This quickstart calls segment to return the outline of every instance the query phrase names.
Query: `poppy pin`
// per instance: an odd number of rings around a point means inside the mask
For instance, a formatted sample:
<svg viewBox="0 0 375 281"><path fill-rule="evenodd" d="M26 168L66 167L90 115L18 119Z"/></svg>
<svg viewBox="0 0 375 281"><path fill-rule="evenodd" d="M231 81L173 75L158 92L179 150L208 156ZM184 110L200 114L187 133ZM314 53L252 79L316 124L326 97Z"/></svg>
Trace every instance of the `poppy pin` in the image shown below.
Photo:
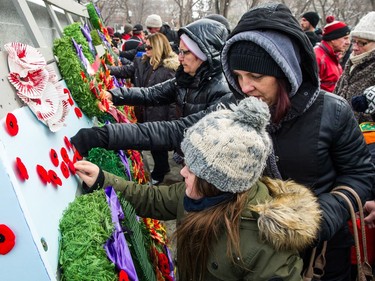
<svg viewBox="0 0 375 281"><path fill-rule="evenodd" d="M71 150L72 149L72 145L69 139L67 139L69 138L65 136L64 139L65 146L69 149L67 150Z"/></svg>
<svg viewBox="0 0 375 281"><path fill-rule="evenodd" d="M72 98L71 99L71 94L69 90L66 88L64 88L64 93L68 95L69 96L68 101L71 106L75 103L74 102Z"/></svg>
<svg viewBox="0 0 375 281"><path fill-rule="evenodd" d="M11 229L7 226L3 224L0 224L0 254L3 255L4 255L10 252L13 248L15 244L15 235Z"/></svg>
<svg viewBox="0 0 375 281"><path fill-rule="evenodd" d="M51 149L50 152L50 158L52 162L55 167L58 167L59 163L59 158L57 152L53 149Z"/></svg>
<svg viewBox="0 0 375 281"><path fill-rule="evenodd" d="M74 176L76 174L76 170L74 166L73 162L69 162L67 163L70 171Z"/></svg>
<svg viewBox="0 0 375 281"><path fill-rule="evenodd" d="M82 111L77 107L75 107L74 110L77 117L80 118L83 116Z"/></svg>
<svg viewBox="0 0 375 281"><path fill-rule="evenodd" d="M16 165L18 172L18 174L21 180L28 180L29 178L28 172L26 167L22 161L19 157L16 157Z"/></svg>
<svg viewBox="0 0 375 281"><path fill-rule="evenodd" d="M65 163L69 162L70 162L70 161L67 151L63 146L60 150L60 153L62 157L63 161L67 162Z"/></svg>
<svg viewBox="0 0 375 281"><path fill-rule="evenodd" d="M126 272L124 271L126 270L121 270L119 274L119 281L129 281L129 278Z"/></svg>
<svg viewBox="0 0 375 281"><path fill-rule="evenodd" d="M65 162L61 162L60 167L62 173L65 178L68 178L70 175L69 169L66 163Z"/></svg>
<svg viewBox="0 0 375 281"><path fill-rule="evenodd" d="M49 170L48 173L48 175L52 183L57 186L61 186L62 185L62 181L61 180L58 176L53 170Z"/></svg>
<svg viewBox="0 0 375 281"><path fill-rule="evenodd" d="M8 113L6 117L6 128L9 135L14 136L18 134L19 129L17 119L14 114L10 113Z"/></svg>
<svg viewBox="0 0 375 281"><path fill-rule="evenodd" d="M42 166L41 165L37 165L36 168L38 174L41 180L44 184L50 183L50 178L49 178L47 170Z"/></svg>

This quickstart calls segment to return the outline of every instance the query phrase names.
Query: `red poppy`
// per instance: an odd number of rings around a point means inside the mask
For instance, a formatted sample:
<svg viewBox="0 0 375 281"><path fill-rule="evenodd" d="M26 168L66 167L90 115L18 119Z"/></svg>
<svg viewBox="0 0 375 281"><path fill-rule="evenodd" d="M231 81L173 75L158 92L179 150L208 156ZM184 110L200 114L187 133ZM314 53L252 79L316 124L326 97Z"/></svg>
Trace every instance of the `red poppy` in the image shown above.
<svg viewBox="0 0 375 281"><path fill-rule="evenodd" d="M19 157L16 157L16 165L18 170L18 174L21 180L28 180L29 178L28 172L26 167L22 161Z"/></svg>
<svg viewBox="0 0 375 281"><path fill-rule="evenodd" d="M73 163L71 162L69 162L67 163L70 171L74 176L76 174L76 170Z"/></svg>
<svg viewBox="0 0 375 281"><path fill-rule="evenodd" d="M66 163L70 162L70 161L67 151L63 146L60 151L61 157L62 155L63 161L65 161Z"/></svg>
<svg viewBox="0 0 375 281"><path fill-rule="evenodd" d="M50 178L49 178L47 170L42 166L40 165L38 165L36 166L37 172L40 178L44 184L50 183Z"/></svg>
<svg viewBox="0 0 375 281"><path fill-rule="evenodd" d="M83 158L79 153L77 150L75 150L73 158L73 163L75 163L79 160L82 160Z"/></svg>
<svg viewBox="0 0 375 281"><path fill-rule="evenodd" d="M124 270L121 270L119 274L119 281L129 281L129 278L127 274Z"/></svg>
<svg viewBox="0 0 375 281"><path fill-rule="evenodd" d="M0 224L0 254L3 255L4 255L10 252L13 248L15 244L15 235L11 229L7 226L3 224Z"/></svg>
<svg viewBox="0 0 375 281"><path fill-rule="evenodd" d="M50 152L50 158L52 162L55 167L58 167L59 163L59 158L57 152L53 149L51 149Z"/></svg>
<svg viewBox="0 0 375 281"><path fill-rule="evenodd" d="M83 116L82 111L77 107L75 107L74 110L77 117L80 118Z"/></svg>
<svg viewBox="0 0 375 281"><path fill-rule="evenodd" d="M158 266L161 271L163 274L164 275L169 275L170 273L170 268L168 259L166 255L162 253L158 253Z"/></svg>
<svg viewBox="0 0 375 281"><path fill-rule="evenodd" d="M56 173L57 172L52 171L54 170L50 170L48 171L48 175L49 177L51 182L55 185L61 186L62 185L62 181L61 180Z"/></svg>
<svg viewBox="0 0 375 281"><path fill-rule="evenodd" d="M65 178L69 178L70 174L69 169L66 163L65 162L61 162L60 167L61 170L63 175Z"/></svg>
<svg viewBox="0 0 375 281"><path fill-rule="evenodd" d="M69 138L65 136L64 139L65 146L69 149L67 150L71 150L72 149L72 145L69 139L67 139Z"/></svg>
<svg viewBox="0 0 375 281"><path fill-rule="evenodd" d="M17 118L12 113L8 113L6 117L6 128L9 134L9 135L14 136L18 134L19 129L17 121Z"/></svg>

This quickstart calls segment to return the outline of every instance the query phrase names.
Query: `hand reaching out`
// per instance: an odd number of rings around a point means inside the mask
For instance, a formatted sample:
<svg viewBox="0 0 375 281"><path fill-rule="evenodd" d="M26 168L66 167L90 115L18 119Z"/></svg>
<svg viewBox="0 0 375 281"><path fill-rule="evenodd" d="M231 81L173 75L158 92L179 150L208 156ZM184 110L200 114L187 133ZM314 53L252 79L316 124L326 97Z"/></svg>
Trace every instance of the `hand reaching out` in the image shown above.
<svg viewBox="0 0 375 281"><path fill-rule="evenodd" d="M99 173L100 170L98 166L88 161L82 160L81 161L77 161L74 165L74 166L76 170L76 174L84 181L87 186L91 188L97 180Z"/></svg>
<svg viewBox="0 0 375 281"><path fill-rule="evenodd" d="M366 216L364 220L365 220L366 226L367 224L369 228L375 228L375 201L373 200L369 200L371 201L367 201L364 206L364 211Z"/></svg>

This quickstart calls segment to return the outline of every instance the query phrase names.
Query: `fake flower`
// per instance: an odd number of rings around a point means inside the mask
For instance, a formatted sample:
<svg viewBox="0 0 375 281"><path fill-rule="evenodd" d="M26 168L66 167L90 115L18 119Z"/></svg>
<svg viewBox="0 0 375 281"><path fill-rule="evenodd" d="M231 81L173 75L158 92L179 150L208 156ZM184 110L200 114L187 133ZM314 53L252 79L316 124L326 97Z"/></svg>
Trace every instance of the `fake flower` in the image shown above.
<svg viewBox="0 0 375 281"><path fill-rule="evenodd" d="M26 167L22 161L19 157L16 157L16 165L18 172L18 174L22 181L23 180L28 180L29 178L28 172Z"/></svg>
<svg viewBox="0 0 375 281"><path fill-rule="evenodd" d="M60 167L62 173L65 178L69 178L70 174L69 169L66 163L65 162L61 162Z"/></svg>
<svg viewBox="0 0 375 281"><path fill-rule="evenodd" d="M18 134L19 129L17 121L17 118L12 113L8 113L6 117L6 128L9 135L14 136Z"/></svg>
<svg viewBox="0 0 375 281"><path fill-rule="evenodd" d="M81 110L77 107L74 108L75 113L78 118L82 118L83 115Z"/></svg>
<svg viewBox="0 0 375 281"><path fill-rule="evenodd" d="M159 268L163 274L163 276L165 275L169 275L170 273L170 269L169 262L167 256L163 253L158 253L158 264Z"/></svg>
<svg viewBox="0 0 375 281"><path fill-rule="evenodd" d="M63 161L67 162L66 163L70 162L70 161L67 151L65 147L62 147L60 151L60 153L62 157Z"/></svg>
<svg viewBox="0 0 375 281"><path fill-rule="evenodd" d="M44 184L50 183L50 178L49 178L47 170L42 166L38 164L36 167L37 172L39 176L39 177Z"/></svg>
<svg viewBox="0 0 375 281"><path fill-rule="evenodd" d="M51 183L52 183L56 186L60 186L62 185L62 181L61 180L58 176L55 171L51 170L49 170L48 173L48 175L50 179Z"/></svg>
<svg viewBox="0 0 375 281"><path fill-rule="evenodd" d="M59 163L59 158L57 152L53 149L51 149L50 152L50 158L52 162L55 167L58 167Z"/></svg>
<svg viewBox="0 0 375 281"><path fill-rule="evenodd" d="M5 255L10 252L13 248L15 244L15 235L11 229L7 226L4 224L0 224L0 253L1 255Z"/></svg>
<svg viewBox="0 0 375 281"><path fill-rule="evenodd" d="M119 274L119 281L129 281L129 279L127 273L123 270L121 270Z"/></svg>

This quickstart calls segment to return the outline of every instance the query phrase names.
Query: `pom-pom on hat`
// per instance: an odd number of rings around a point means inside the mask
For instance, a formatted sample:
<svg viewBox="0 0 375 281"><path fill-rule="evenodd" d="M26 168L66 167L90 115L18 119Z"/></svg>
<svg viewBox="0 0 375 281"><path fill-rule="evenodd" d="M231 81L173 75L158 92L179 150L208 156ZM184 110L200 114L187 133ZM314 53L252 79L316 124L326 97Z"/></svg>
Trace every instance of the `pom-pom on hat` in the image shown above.
<svg viewBox="0 0 375 281"><path fill-rule="evenodd" d="M286 76L284 73L272 57L268 53L267 51L255 43L248 41L241 41L234 43L229 52L228 57L229 64L231 69L241 70L261 74L282 78Z"/></svg>
<svg viewBox="0 0 375 281"><path fill-rule="evenodd" d="M162 27L162 20L160 16L156 14L152 14L147 17L145 22L146 26L146 27L157 28Z"/></svg>
<svg viewBox="0 0 375 281"><path fill-rule="evenodd" d="M312 12L307 12L302 15L302 17L306 19L314 28L316 27L318 23L320 18L318 14L316 12L310 11Z"/></svg>
<svg viewBox="0 0 375 281"><path fill-rule="evenodd" d="M232 104L231 109L224 109L218 110L207 115L187 130L185 137L181 145L182 150L185 156L185 162L188 167L196 176L205 180L210 183L223 192L238 193L249 190L261 175L266 164L266 161L271 151L271 141L265 130L270 118L269 108L266 103L254 97L248 97L241 101L237 106Z"/></svg>
<svg viewBox="0 0 375 281"><path fill-rule="evenodd" d="M361 18L359 22L351 32L351 36L353 36L368 40L375 41L375 11L371 11L363 17Z"/></svg>
<svg viewBox="0 0 375 281"><path fill-rule="evenodd" d="M348 26L343 22L335 20L334 16L327 16L326 21L328 23L324 26L322 40L327 41L334 40L345 36L350 34L350 30Z"/></svg>

